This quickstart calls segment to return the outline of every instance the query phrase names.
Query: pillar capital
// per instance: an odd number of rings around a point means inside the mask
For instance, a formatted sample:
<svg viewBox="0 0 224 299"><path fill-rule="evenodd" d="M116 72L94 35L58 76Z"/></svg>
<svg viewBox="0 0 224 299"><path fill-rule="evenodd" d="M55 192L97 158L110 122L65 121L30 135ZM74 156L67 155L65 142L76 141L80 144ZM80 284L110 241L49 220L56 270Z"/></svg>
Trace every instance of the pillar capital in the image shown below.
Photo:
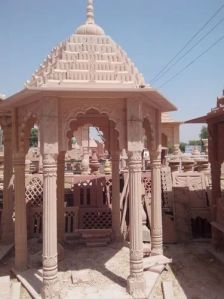
<svg viewBox="0 0 224 299"><path fill-rule="evenodd" d="M43 161L43 172L44 176L55 176L56 178L57 172L57 155L55 154L44 154Z"/></svg>
<svg viewBox="0 0 224 299"><path fill-rule="evenodd" d="M142 151L132 151L128 153L129 170L132 171L137 172L135 171L140 172L141 172L142 168Z"/></svg>
<svg viewBox="0 0 224 299"><path fill-rule="evenodd" d="M151 165L152 168L155 169L161 169L161 159L154 159L156 160L152 160Z"/></svg>
<svg viewBox="0 0 224 299"><path fill-rule="evenodd" d="M150 157L151 161L156 160L161 160L161 150L160 149L157 149L150 151Z"/></svg>

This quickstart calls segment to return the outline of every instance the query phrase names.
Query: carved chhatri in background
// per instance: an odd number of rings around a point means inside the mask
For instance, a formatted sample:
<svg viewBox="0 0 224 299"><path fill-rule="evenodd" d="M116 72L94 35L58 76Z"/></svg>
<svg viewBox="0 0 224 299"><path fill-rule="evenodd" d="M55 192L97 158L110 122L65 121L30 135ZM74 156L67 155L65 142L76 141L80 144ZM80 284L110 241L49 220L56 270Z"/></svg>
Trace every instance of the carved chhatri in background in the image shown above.
<svg viewBox="0 0 224 299"><path fill-rule="evenodd" d="M208 123L208 148L209 160L211 164L212 191L211 207L212 231L212 238L214 246L223 250L224 250L224 199L223 192L224 186L223 181L224 175L224 150L223 152L224 144L224 140L223 136L224 132L224 91L223 94L220 98L217 98L217 106L210 111L207 115L188 121L188 123Z"/></svg>

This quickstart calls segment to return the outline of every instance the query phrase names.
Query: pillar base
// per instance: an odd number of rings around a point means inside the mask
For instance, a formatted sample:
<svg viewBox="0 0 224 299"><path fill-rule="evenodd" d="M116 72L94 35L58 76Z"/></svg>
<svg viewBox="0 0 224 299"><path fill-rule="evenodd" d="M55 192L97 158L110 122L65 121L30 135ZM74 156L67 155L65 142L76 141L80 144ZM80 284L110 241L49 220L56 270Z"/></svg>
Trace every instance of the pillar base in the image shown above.
<svg viewBox="0 0 224 299"><path fill-rule="evenodd" d="M60 283L57 278L56 280L46 281L43 284L43 285L41 292L41 298L46 299L59 299L60 297Z"/></svg>
<svg viewBox="0 0 224 299"><path fill-rule="evenodd" d="M161 248L154 248L151 250L151 254L149 255L154 256L159 255L163 255L163 249Z"/></svg>
<svg viewBox="0 0 224 299"><path fill-rule="evenodd" d="M127 290L128 292L133 298L138 299L147 299L148 297L146 294L146 283L144 277L144 276L139 277L135 277L131 275L130 275L127 280Z"/></svg>

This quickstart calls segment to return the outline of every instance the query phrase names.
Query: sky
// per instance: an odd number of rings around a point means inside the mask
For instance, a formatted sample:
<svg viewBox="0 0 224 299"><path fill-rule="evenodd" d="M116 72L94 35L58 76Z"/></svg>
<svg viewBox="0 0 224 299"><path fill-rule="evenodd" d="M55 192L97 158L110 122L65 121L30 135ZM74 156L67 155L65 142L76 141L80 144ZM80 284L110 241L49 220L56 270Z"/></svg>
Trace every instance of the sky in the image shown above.
<svg viewBox="0 0 224 299"><path fill-rule="evenodd" d="M215 29L182 60L174 66L158 81L152 80L186 43L224 3L224 0L112 0L94 0L95 11L95 22L103 28L107 34L123 48L145 78L146 82L158 90L177 106L178 111L171 114L174 119L184 121L206 114L216 105L216 98L221 95L224 88L224 39L199 59L195 58L224 35L224 6L210 24L202 31L200 35L189 47L186 51L204 35L219 23ZM0 93L8 96L22 89L26 80L30 79L32 74L38 67L51 50L55 46L73 33L77 27L85 21L86 0L66 0L62 1L56 0L0 0ZM185 142L193 139L197 139L202 125L182 125L180 139ZM174 79L163 85L168 80L177 73L194 59L197 59L192 65Z"/></svg>

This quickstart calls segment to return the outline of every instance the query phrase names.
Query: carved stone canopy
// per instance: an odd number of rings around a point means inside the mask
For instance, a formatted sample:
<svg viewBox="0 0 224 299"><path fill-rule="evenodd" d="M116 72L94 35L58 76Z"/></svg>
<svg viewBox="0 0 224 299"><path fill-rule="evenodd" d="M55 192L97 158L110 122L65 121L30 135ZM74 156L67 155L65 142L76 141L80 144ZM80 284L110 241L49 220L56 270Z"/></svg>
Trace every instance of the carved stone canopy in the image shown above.
<svg viewBox="0 0 224 299"><path fill-rule="evenodd" d="M143 77L120 46L115 43L102 29L95 24L93 10L93 0L88 0L86 23L77 29L66 41L59 44L48 56L36 71L24 89L0 103L0 111L5 112L9 111L13 112L16 128L15 136L18 143L18 150L25 147L25 140L32 124L37 123L42 129L42 137L46 132L46 110L49 109L49 120L55 119L55 124L52 128L56 135L55 140L51 141L51 146L56 148L58 143L60 150L67 150L63 147L67 142L68 127L72 121L76 120L79 112L86 117L86 112L92 108L102 115L106 114L109 120L115 124L116 131L119 132L119 143L127 144L127 122L128 118L127 112L133 101L138 103L139 111L132 111L139 114L137 118L141 122L145 119L149 119L150 138L159 141L154 132L158 131L155 126L161 121L161 112L167 112L176 110L175 106L156 90L146 84ZM51 115L51 108L50 101L56 112Z"/></svg>

